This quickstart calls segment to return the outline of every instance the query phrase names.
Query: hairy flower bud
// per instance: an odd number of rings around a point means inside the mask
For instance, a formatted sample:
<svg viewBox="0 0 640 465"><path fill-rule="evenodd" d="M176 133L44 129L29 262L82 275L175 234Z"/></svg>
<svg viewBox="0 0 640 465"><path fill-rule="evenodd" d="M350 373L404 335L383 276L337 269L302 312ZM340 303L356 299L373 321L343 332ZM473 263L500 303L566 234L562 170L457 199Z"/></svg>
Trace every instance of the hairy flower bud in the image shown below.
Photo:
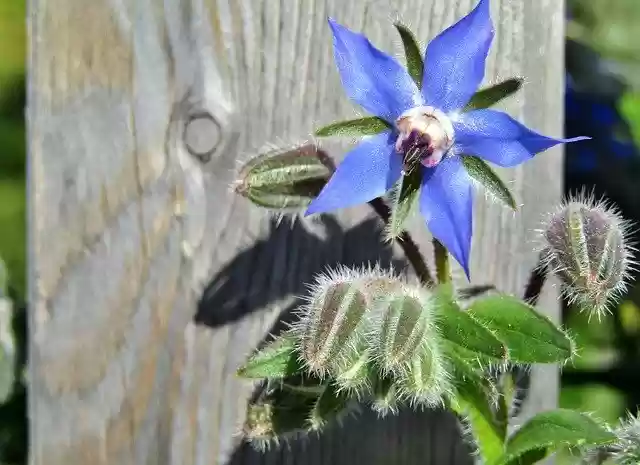
<svg viewBox="0 0 640 465"><path fill-rule="evenodd" d="M564 282L564 290L569 300L599 317L606 312L611 300L618 296L625 290L629 273L633 262L627 236L627 227L616 211L609 207L603 202L597 202L583 197L569 200L563 204L559 210L550 216L543 231L544 245L544 256L547 266Z"/></svg>
<svg viewBox="0 0 640 465"><path fill-rule="evenodd" d="M307 207L312 200L317 196L331 175L332 169L325 160L326 155L311 144L296 146L268 147L242 167L232 187L235 192L247 198L258 206L283 212L299 211Z"/></svg>
<svg viewBox="0 0 640 465"><path fill-rule="evenodd" d="M306 304L303 308L300 319L293 327L294 334L298 335L301 357L306 367L313 373L320 376L332 375L342 388L354 389L368 382L367 369L369 361L369 351L366 338L372 321L372 303L380 289L385 289L392 284L394 277L378 269L368 270L354 270L341 268L318 277Z"/></svg>
<svg viewBox="0 0 640 465"><path fill-rule="evenodd" d="M363 322L363 317L367 309L367 303L364 295L353 282L339 282L331 284L312 300L309 307L309 312L306 319L301 341L302 347L301 353L305 363L312 372L321 375L325 374L348 349L348 345L356 345L359 339L358 328Z"/></svg>
<svg viewBox="0 0 640 465"><path fill-rule="evenodd" d="M380 313L380 321L372 334L372 344L376 361L384 373L402 374L406 372L416 354L421 352L428 343L428 339L436 333L433 314L433 305L430 294L422 289L404 286L399 290L391 293L377 303Z"/></svg>
<svg viewBox="0 0 640 465"><path fill-rule="evenodd" d="M624 419L623 419L617 427L607 427L616 437L615 441L606 445L596 446L586 445L582 451L582 463L593 465L609 464L616 465L637 465L640 461L640 418L634 416L630 414Z"/></svg>
<svg viewBox="0 0 640 465"><path fill-rule="evenodd" d="M610 448L610 455L615 464L624 465L637 465L640 461L640 418L629 415L628 418L621 422L620 426L614 430L617 440Z"/></svg>

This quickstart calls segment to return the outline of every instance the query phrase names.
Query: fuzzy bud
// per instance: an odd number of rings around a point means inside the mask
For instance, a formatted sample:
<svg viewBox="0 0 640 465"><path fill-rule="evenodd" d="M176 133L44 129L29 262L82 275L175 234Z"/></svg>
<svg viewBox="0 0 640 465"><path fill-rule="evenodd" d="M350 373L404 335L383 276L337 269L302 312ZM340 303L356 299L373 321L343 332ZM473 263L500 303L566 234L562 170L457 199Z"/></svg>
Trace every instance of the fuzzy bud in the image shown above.
<svg viewBox="0 0 640 465"><path fill-rule="evenodd" d="M405 286L400 290L392 293L385 298L378 302L381 320L377 327L372 335L376 361L384 373L404 374L411 364L414 356L422 351L435 330L433 319L433 306L430 295L422 289Z"/></svg>
<svg viewBox="0 0 640 465"><path fill-rule="evenodd" d="M614 432L618 440L610 448L610 455L615 464L624 465L637 465L640 461L640 418L629 415Z"/></svg>
<svg viewBox="0 0 640 465"><path fill-rule="evenodd" d="M232 184L235 192L247 198L259 206L279 211L293 211L305 209L319 193L326 183L332 173L332 168L325 160L326 156L313 145L304 145L299 147L271 148L264 153L252 159L241 168L237 180Z"/></svg>
<svg viewBox="0 0 640 465"><path fill-rule="evenodd" d="M363 272L341 268L340 269L318 276L307 303L302 309L299 321L293 325L294 334L298 335L299 350L303 362L310 372L322 377L330 374L349 385L363 379L358 366L366 364L366 343L365 338L368 324L367 313L371 303L364 290L366 282L371 278Z"/></svg>
<svg viewBox="0 0 640 465"><path fill-rule="evenodd" d="M640 418L629 415L625 420L624 418L616 428L607 428L616 436L616 440L612 443L602 446L587 446L583 448L582 459L582 463L593 465L607 464L618 465L637 465L640 461Z"/></svg>
<svg viewBox="0 0 640 465"><path fill-rule="evenodd" d="M607 311L608 305L626 289L627 282L633 262L627 236L627 227L616 211L601 202L597 203L587 198L569 199L559 210L550 216L543 231L545 264L563 281L565 292L569 300L599 317Z"/></svg>

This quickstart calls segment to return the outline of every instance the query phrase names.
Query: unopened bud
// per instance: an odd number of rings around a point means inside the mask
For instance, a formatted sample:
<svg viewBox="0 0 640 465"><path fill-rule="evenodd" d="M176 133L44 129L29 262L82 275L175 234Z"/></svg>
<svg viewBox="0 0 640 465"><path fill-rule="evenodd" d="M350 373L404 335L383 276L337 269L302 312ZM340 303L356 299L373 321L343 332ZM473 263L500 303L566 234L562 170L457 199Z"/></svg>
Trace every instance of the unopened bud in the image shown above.
<svg viewBox="0 0 640 465"><path fill-rule="evenodd" d="M609 304L625 290L633 261L627 235L627 227L616 211L601 202L596 204L590 198L569 199L556 213L551 215L543 232L545 245L544 256L547 265L562 281L565 286L564 290L571 303L575 303L599 317L608 310Z"/></svg>
<svg viewBox="0 0 640 465"><path fill-rule="evenodd" d="M356 271L342 268L334 272L318 276L315 284L307 303L303 308L300 320L293 327L294 333L298 335L301 356L305 365L313 373L320 376L353 369L366 349L364 342L367 323L365 316L369 306L368 299L362 289L364 277Z"/></svg>
<svg viewBox="0 0 640 465"><path fill-rule="evenodd" d="M616 427L612 427L607 425L602 425L615 436L615 441L606 444L595 446L587 444L582 450L582 463L590 465L612 464L613 465L636 465L640 463L640 419L629 414L627 418L621 420L620 424Z"/></svg>
<svg viewBox="0 0 640 465"><path fill-rule="evenodd" d="M251 160L240 169L239 176L232 186L235 192L247 198L259 206L280 211L294 210L301 210L307 207L320 192L333 172L326 162L321 154L314 145L305 145L299 147L275 148Z"/></svg>
<svg viewBox="0 0 640 465"><path fill-rule="evenodd" d="M433 304L430 294L423 289L404 286L378 302L381 321L372 335L372 341L376 362L385 373L404 374L411 364L413 357L424 349L428 340L435 332Z"/></svg>

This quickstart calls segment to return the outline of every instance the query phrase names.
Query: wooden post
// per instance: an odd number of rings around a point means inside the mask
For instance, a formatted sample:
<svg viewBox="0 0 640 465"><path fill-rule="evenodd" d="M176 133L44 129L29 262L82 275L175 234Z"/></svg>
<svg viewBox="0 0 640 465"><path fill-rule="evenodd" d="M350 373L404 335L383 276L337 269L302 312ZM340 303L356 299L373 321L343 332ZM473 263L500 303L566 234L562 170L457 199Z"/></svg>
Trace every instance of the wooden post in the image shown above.
<svg viewBox="0 0 640 465"><path fill-rule="evenodd" d="M380 245L380 223L365 206L315 220L306 219L279 226L268 215L229 192L235 168L265 144L281 145L306 141L315 126L355 115L342 90L332 57L327 15L354 29L364 31L380 47L400 52L400 43L390 21L403 18L425 42L473 7L473 0L91 0L30 0L30 69L28 91L30 238L30 367L31 465L195 464L468 464L468 449L459 441L455 418L440 412L402 414L380 420L367 411L322 435L261 455L240 444L239 432L252 385L233 376L236 368L267 332L284 306L292 304L291 295L304 293L303 283L330 264L401 263L399 251ZM487 82L514 76L527 78L522 93L506 104L513 115L546 134L559 135L562 125L563 59L563 3L555 0L492 0L492 10L497 32L487 72ZM520 294L534 260L532 228L560 196L561 151L555 148L517 170L503 171L523 206L516 215L479 197L476 213L472 274L477 283L495 282L501 290ZM536 367L525 415L554 406L557 395L557 369ZM540 304L547 314L558 317L556 293L548 291ZM430 241L423 224L413 229L426 251ZM328 144L327 149L338 158L347 144Z"/></svg>

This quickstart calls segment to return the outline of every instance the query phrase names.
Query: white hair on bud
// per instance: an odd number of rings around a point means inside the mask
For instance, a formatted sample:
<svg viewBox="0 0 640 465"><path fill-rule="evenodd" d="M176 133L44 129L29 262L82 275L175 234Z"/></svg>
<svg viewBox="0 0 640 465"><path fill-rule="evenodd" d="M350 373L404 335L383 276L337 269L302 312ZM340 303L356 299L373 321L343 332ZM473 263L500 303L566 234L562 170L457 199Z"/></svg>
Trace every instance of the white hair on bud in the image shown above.
<svg viewBox="0 0 640 465"><path fill-rule="evenodd" d="M627 290L632 271L636 269L637 263L633 255L637 250L630 238L632 227L630 222L622 218L618 209L605 199L596 199L592 193L588 193L583 189L580 193L568 197L553 211L547 214L540 229L538 230L539 244L538 248L541 255L542 265L549 271L559 276L563 284L561 291L570 304L575 304L582 310L589 311L589 317L595 316L599 319L605 314L610 312L610 307ZM554 222L560 221L559 216L564 214L568 209L576 206L601 214L611 230L617 232L621 239L621 248L618 252L621 260L617 267L620 271L614 283L591 280L586 284L579 284L575 282L567 282L563 275L574 276L577 272L580 277L586 272L594 270L573 270L562 264L553 245L548 240L546 236ZM607 257L609 244L607 240L601 257ZM586 242L581 250L586 253Z"/></svg>

